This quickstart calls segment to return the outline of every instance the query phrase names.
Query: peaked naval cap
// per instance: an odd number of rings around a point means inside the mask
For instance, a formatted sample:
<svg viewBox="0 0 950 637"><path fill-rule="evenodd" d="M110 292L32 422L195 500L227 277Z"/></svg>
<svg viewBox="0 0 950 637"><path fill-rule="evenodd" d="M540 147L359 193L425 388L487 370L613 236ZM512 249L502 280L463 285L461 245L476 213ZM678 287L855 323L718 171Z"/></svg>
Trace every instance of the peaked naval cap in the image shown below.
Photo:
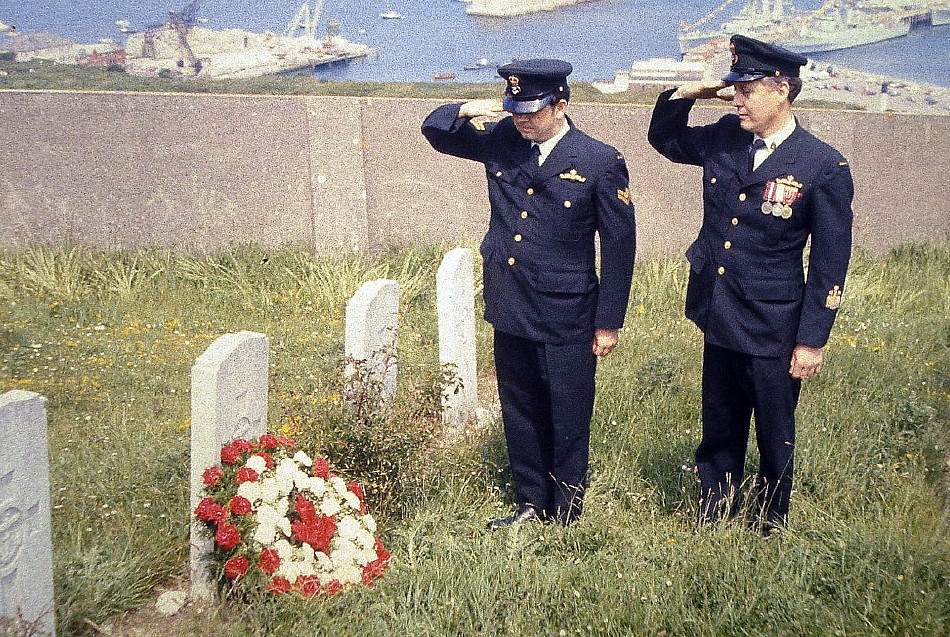
<svg viewBox="0 0 950 637"><path fill-rule="evenodd" d="M554 59L532 59L509 63L498 68L498 74L506 80L507 84L503 100L503 108L510 113L533 113L539 111L547 105L569 97L569 89L566 79L573 69L571 63Z"/></svg>
<svg viewBox="0 0 950 637"><path fill-rule="evenodd" d="M743 82L756 80L765 77L785 76L790 77L799 77L801 67L807 63L807 58L780 46L763 42L741 35L732 35L730 42L730 50L732 54L732 60L729 73L722 78L724 82Z"/></svg>

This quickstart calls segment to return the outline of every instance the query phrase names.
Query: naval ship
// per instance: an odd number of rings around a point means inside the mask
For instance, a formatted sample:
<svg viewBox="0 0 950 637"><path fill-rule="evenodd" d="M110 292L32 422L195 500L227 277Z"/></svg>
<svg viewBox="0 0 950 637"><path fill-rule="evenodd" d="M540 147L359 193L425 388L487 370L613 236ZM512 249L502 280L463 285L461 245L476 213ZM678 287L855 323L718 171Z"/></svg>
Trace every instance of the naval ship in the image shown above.
<svg viewBox="0 0 950 637"><path fill-rule="evenodd" d="M803 11L782 0L748 0L735 17L712 29L699 29L735 1L726 1L694 25L681 24L678 39L682 53L714 40L727 39L733 34L740 34L769 42L776 42L789 49L802 54L830 51L856 47L906 35L910 28L910 23L880 15L873 15L860 9L857 2L850 0L828 0L816 11Z"/></svg>

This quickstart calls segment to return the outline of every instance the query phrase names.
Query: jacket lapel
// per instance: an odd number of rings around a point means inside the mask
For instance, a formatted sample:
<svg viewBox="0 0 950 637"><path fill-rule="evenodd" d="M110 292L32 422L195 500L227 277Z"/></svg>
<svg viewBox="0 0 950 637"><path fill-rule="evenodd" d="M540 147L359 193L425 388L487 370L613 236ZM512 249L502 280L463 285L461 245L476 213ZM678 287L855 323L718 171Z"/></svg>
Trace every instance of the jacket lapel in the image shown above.
<svg viewBox="0 0 950 637"><path fill-rule="evenodd" d="M799 156L798 147L805 134L804 130L796 121L796 127L792 134L770 154L768 158L754 171L745 180L744 185L764 182L777 175L783 175L794 174L795 159Z"/></svg>
<svg viewBox="0 0 950 637"><path fill-rule="evenodd" d="M540 179L544 180L548 179L569 169L575 164L575 160L578 155L578 150L576 144L579 134L576 128L571 123L571 128L555 146L541 167L538 173Z"/></svg>

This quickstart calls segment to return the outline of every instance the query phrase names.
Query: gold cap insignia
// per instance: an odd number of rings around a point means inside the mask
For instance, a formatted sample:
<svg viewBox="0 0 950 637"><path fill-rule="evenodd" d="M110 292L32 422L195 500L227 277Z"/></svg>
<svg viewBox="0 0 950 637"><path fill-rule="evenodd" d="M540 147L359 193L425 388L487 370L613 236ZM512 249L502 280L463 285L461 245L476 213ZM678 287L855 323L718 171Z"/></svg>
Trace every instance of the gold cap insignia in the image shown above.
<svg viewBox="0 0 950 637"><path fill-rule="evenodd" d="M630 205L631 197L629 187L624 189L617 189L617 195L618 199L627 205Z"/></svg>
<svg viewBox="0 0 950 637"><path fill-rule="evenodd" d="M842 292L839 286L835 285L828 293L825 305L827 309L838 310L840 307Z"/></svg>
<svg viewBox="0 0 950 637"><path fill-rule="evenodd" d="M510 85L510 92L515 95L519 94L521 91L520 82L520 78L514 75L508 76L508 81Z"/></svg>

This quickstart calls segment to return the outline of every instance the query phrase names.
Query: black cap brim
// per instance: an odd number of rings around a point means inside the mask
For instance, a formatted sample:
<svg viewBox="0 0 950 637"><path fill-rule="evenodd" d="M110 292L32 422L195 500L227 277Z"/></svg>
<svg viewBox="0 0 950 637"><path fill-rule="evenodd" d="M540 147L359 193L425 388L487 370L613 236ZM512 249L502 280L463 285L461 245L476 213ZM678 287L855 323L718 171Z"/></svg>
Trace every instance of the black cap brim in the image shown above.
<svg viewBox="0 0 950 637"><path fill-rule="evenodd" d="M504 96L502 101L504 110L510 113L525 114L535 113L541 110L546 106L554 101L555 97L552 93L536 99L524 101L515 100L508 95Z"/></svg>
<svg viewBox="0 0 950 637"><path fill-rule="evenodd" d="M758 71L747 69L742 70L732 70L723 77L721 81L728 82L746 82L760 79L771 76L770 74Z"/></svg>

